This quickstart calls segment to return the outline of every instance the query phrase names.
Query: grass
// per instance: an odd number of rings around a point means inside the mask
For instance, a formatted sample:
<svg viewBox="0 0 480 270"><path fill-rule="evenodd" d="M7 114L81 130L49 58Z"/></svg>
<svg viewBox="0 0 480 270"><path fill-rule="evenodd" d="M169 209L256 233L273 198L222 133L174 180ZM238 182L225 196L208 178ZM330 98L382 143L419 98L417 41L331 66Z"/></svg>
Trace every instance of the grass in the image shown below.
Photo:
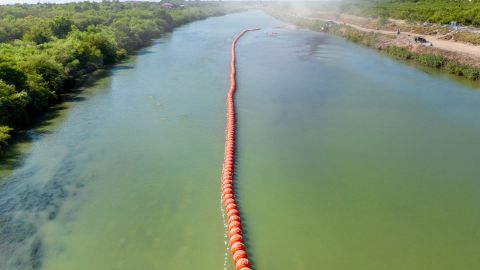
<svg viewBox="0 0 480 270"><path fill-rule="evenodd" d="M380 34L376 33L371 33L357 30L349 26L345 26L335 25L328 30L329 33L345 38L355 43L360 44L364 46L374 48L379 43Z"/></svg>
<svg viewBox="0 0 480 270"><path fill-rule="evenodd" d="M453 39L456 41L458 41L470 43L476 45L480 45L480 34L476 33L464 32L461 32L453 34Z"/></svg>
<svg viewBox="0 0 480 270"><path fill-rule="evenodd" d="M397 59L404 60L409 60L421 65L441 70L453 75L462 76L468 79L473 80L480 80L480 68L475 67L464 64L454 60L451 60L443 56L435 54L424 54L412 52L406 48L403 48L395 46L389 46L382 49L384 53Z"/></svg>

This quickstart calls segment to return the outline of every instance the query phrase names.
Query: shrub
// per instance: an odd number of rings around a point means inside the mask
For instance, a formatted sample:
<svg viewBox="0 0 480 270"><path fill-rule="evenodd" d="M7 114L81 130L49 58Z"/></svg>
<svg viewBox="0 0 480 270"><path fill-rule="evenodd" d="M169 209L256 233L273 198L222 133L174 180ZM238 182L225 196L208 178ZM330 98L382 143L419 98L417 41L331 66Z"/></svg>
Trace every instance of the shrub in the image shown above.
<svg viewBox="0 0 480 270"><path fill-rule="evenodd" d="M446 62L446 58L442 56L438 55L430 54L418 54L415 60L420 63L426 66L436 68L440 68L444 66Z"/></svg>
<svg viewBox="0 0 480 270"><path fill-rule="evenodd" d="M13 129L7 126L0 126L0 150L5 147L8 143L8 141L11 137L11 135L10 134Z"/></svg>
<svg viewBox="0 0 480 270"><path fill-rule="evenodd" d="M412 59L413 56L411 52L406 48L399 47L395 46L389 46L385 48L384 49L385 53L398 59L404 60L408 60Z"/></svg>

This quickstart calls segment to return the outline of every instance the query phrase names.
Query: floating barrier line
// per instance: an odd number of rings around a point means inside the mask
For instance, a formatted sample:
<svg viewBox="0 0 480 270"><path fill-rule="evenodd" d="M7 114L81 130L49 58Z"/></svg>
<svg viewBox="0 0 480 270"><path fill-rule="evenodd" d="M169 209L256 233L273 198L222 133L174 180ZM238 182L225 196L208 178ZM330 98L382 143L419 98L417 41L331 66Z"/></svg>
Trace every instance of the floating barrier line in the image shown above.
<svg viewBox="0 0 480 270"><path fill-rule="evenodd" d="M228 232L228 244L237 270L251 270L251 266L248 257L246 246L244 245L244 241L241 218L237 207L237 203L235 198L234 181L235 141L235 117L234 96L236 89L236 81L235 50L238 40L247 32L259 30L260 29L248 29L241 32L234 40L231 46L231 61L230 84L230 88L227 97L227 127L225 149L225 153L222 176L222 196L224 208L227 214Z"/></svg>

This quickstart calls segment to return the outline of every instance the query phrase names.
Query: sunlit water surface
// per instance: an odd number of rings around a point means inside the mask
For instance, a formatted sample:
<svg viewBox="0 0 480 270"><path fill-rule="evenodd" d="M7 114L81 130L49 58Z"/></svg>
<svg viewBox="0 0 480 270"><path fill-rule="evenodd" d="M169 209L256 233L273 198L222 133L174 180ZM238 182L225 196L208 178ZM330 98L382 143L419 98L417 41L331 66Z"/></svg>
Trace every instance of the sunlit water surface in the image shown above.
<svg viewBox="0 0 480 270"><path fill-rule="evenodd" d="M238 193L247 233L249 249L256 269L403 270L467 270L480 268L480 92L444 76L426 73L335 37L306 31L278 28L282 23L261 12L251 11L191 23L162 38L127 62L111 70L69 102L52 118L30 132L28 141L16 145L17 156L1 166L0 207L0 269L92 270L123 269L194 269L198 270L233 269L230 261L225 262L224 228L219 197L225 126L225 97L228 87L229 49L233 36L246 27L262 27L261 31L247 34L238 45Z"/></svg>

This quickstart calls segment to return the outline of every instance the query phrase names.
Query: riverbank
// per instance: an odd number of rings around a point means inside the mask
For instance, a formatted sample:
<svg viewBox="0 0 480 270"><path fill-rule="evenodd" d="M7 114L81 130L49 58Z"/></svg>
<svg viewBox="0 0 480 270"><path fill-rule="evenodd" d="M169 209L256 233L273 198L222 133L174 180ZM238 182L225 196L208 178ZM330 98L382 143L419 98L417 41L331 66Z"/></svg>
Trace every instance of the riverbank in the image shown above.
<svg viewBox="0 0 480 270"><path fill-rule="evenodd" d="M466 78L473 81L480 80L480 47L477 56L477 51L462 51L462 47L456 47L455 50L447 50L447 47L443 48L436 46L430 46L426 44L418 44L414 42L415 34L411 33L402 33L398 34L390 31L370 29L347 23L330 20L326 18L316 18L296 16L277 11L269 10L270 14L281 20L291 23L299 27L306 28L310 30L324 32L339 36L361 45L378 50L394 58L413 62L420 65L441 70L447 73ZM469 48L473 46L464 45ZM438 40L433 42L439 42Z"/></svg>
<svg viewBox="0 0 480 270"><path fill-rule="evenodd" d="M181 25L193 21L221 15L240 10L240 5L211 3L193 3L186 6L177 6L168 9L157 3L126 3L110 2L96 3L75 3L49 6L37 5L0 6L0 14L4 19L0 20L0 84L0 158L7 146L22 130L27 129L43 115L51 106L62 102L62 95L78 87L96 70L108 68L123 61L129 55L140 49L150 45L151 41Z"/></svg>
<svg viewBox="0 0 480 270"><path fill-rule="evenodd" d="M390 18L368 17L346 14L318 13L314 13L304 17L315 20L315 19L330 20L342 24L346 24L361 30L372 31L376 31L392 35L397 34L397 31L408 34L415 35L421 35L435 42L435 46L449 50L455 50L472 54L480 57L480 48L475 45L480 45L480 28L471 26L447 25L442 25L433 23L408 21Z"/></svg>
<svg viewBox="0 0 480 270"><path fill-rule="evenodd" d="M256 269L349 269L364 270L405 269L480 269L477 253L480 236L476 232L480 222L479 167L475 165L480 158L480 123L475 117L480 114L480 91L440 76L424 72L332 35L276 28L284 24L259 11L248 11L196 21L165 35L135 56L115 67L75 97L81 102L63 103L64 110L43 123L40 132L31 131L29 144L15 144L13 148L22 148L17 165L2 171L0 194L0 269L97 270L165 269L186 270L234 269L225 243L219 184L224 153L225 125L225 97L228 87L232 37L247 24L263 29L245 37L238 47L238 151L236 172L243 224Z"/></svg>

